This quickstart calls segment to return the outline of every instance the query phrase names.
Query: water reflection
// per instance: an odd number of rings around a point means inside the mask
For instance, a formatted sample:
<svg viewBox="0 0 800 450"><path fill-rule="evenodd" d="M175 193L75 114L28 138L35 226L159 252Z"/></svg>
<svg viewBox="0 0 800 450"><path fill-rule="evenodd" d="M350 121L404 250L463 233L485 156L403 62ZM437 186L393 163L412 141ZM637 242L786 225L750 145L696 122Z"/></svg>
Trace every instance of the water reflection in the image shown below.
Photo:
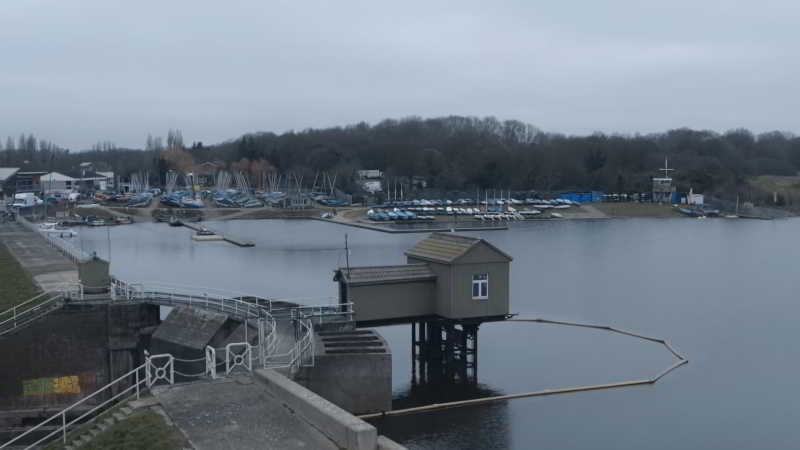
<svg viewBox="0 0 800 450"><path fill-rule="evenodd" d="M408 415L392 416L371 421L381 433L387 435L411 448L464 449L504 449L511 448L510 441L508 404L504 400L481 405L449 409L433 413L416 413ZM483 384L461 383L426 383L424 384L410 384L396 396L393 402L393 409L400 409L429 404L503 395L503 393Z"/></svg>
<svg viewBox="0 0 800 450"><path fill-rule="evenodd" d="M796 258L800 253L800 221L674 220L635 219L614 221L513 223L509 231L471 233L485 238L514 257L511 269L511 308L522 315L601 323L667 338L692 361L654 386L519 400L388 419L378 425L383 433L413 448L459 448L660 449L691 448L714 449L749 448L795 449L800 441L800 377L800 352L797 345L800 280ZM291 221L231 221L213 226L256 242L256 248L244 249L220 243L194 244L187 235L163 225L145 224L112 228L112 269L119 278L195 284L281 297L336 295L331 271L343 262L344 233L349 233L352 265L403 264L405 251L423 236L412 234L387 234L317 222ZM502 323L481 325L479 387L491 392L515 393L651 377L673 362L670 354L654 344L596 331ZM411 385L411 333L409 325L380 328L393 353L393 389L399 405L481 395L480 391L450 391L440 386L414 395ZM106 230L80 230L85 246L105 255Z"/></svg>

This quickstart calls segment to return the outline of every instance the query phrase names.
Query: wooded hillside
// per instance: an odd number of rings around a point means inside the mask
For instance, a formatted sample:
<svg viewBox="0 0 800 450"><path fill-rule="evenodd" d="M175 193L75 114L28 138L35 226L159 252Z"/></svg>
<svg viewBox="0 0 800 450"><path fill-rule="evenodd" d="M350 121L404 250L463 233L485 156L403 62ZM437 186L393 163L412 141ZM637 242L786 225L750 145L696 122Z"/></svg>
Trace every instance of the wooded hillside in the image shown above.
<svg viewBox="0 0 800 450"><path fill-rule="evenodd" d="M452 189L490 188L520 190L602 190L610 192L649 191L650 177L657 176L666 156L680 190L689 189L728 198L742 190L753 191L748 178L763 175L796 175L800 166L800 138L787 133L775 132L757 135L741 128L721 134L710 131L677 129L658 134L569 136L543 132L528 123L484 118L451 116L427 119L412 117L399 120L386 120L374 125L363 123L342 127L296 131L279 134L269 132L249 134L223 143L208 146L195 142L186 149L196 163L217 160L240 169L290 171L308 174L310 180L319 170L339 174L341 179L349 179L357 169L380 169L391 177L424 177L432 188ZM33 136L23 137L16 143L10 138L0 156L0 165L23 165L23 160L46 170L67 170L82 161L94 161L121 175L148 170L153 177L171 167L171 161L164 159L161 139L148 137L146 150L118 149L106 142L87 152L68 152L49 143L39 149ZM171 131L167 147L183 147L182 136Z"/></svg>

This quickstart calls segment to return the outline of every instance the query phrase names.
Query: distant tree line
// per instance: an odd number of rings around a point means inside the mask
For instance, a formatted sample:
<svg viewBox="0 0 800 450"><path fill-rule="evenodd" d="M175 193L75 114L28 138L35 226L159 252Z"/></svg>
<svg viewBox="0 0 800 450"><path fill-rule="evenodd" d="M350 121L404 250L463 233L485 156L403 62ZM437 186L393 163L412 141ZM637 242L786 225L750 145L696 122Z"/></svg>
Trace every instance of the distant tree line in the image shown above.
<svg viewBox="0 0 800 450"><path fill-rule="evenodd" d="M749 177L761 175L797 175L800 164L800 138L785 132L772 132L756 135L743 128L721 133L683 128L648 135L610 135L598 133L585 137L543 132L532 125L513 120L452 116L427 119L412 117L396 120L385 120L374 125L359 123L350 126L287 132L282 134L268 132L248 134L219 144L207 146L197 142L185 147L180 130L170 130L165 143L161 138L148 136L144 150L118 148L111 143L99 143L89 151L71 152L29 135L7 140L0 157L0 165L34 165L47 170L67 170L86 160L124 176L133 172L146 171L163 180L163 173L168 169L186 170L193 162L218 161L235 170L273 170L303 174L308 181L317 173L339 174L339 180L352 180L356 169L379 169L392 178L423 177L430 187L446 190L499 189L546 191L563 190L600 190L610 192L633 192L650 190L651 177L656 176L668 156L678 188L729 198L745 187Z"/></svg>

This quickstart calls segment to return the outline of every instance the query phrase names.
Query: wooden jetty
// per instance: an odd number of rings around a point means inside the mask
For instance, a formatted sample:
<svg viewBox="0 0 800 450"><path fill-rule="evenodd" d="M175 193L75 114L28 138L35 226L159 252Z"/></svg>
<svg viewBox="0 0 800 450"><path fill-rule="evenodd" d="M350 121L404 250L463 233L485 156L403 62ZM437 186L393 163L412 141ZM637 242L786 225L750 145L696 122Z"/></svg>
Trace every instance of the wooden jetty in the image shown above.
<svg viewBox="0 0 800 450"><path fill-rule="evenodd" d="M216 234L222 237L222 240L241 247L253 247L256 245L251 241L243 240L212 230L210 230ZM209 230L208 227L204 227L193 223L189 223L183 222L182 225L196 232L201 230L205 228L205 229Z"/></svg>

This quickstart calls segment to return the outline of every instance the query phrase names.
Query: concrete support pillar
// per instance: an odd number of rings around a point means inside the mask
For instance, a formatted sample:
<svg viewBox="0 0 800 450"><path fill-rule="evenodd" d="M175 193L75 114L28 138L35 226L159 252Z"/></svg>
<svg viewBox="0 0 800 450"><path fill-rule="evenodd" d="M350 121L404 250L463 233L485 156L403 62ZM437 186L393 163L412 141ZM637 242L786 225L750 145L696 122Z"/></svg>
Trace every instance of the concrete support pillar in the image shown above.
<svg viewBox="0 0 800 450"><path fill-rule="evenodd" d="M462 323L458 321L436 320L412 323L412 384L424 384L441 381L448 381L471 383L477 383L477 339L478 323Z"/></svg>

